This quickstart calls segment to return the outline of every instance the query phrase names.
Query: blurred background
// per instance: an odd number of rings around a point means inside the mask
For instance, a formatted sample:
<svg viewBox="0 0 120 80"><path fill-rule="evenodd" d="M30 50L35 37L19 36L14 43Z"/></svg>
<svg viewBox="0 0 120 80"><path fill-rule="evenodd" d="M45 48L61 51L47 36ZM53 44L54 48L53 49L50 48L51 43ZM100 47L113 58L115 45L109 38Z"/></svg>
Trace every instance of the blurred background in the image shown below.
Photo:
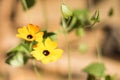
<svg viewBox="0 0 120 80"><path fill-rule="evenodd" d="M22 6L20 0L0 0L0 80L67 80L68 67L67 64L67 55L65 45L66 47L66 42L64 37L62 33L57 36L58 44L59 42L59 47L63 49L64 51L62 58L56 62L51 63L47 64L43 64L35 60L36 66L35 68L34 65L30 59L29 61L25 66L21 67L14 68L9 65L5 63L6 57L6 52L10 50L12 48L19 44L20 40L15 36L17 32L17 28L24 26L22 25L33 24L38 25L42 30L47 24L48 26L47 30L51 32L52 31L56 31L60 29L61 25L60 26L61 16L61 12L60 8L61 4L61 0L36 0L35 5L27 11L24 11ZM96 47L96 43L100 43L101 50L102 54L102 60L106 67L106 74L116 75L118 80L120 79L120 61L119 63L120 57L120 37L119 39L120 33L120 0L65 0L63 1L73 9L86 9L90 11L90 15L91 15L96 11L94 10L99 10L100 12L100 22L94 26L98 28L97 29L93 31L86 31L86 32L85 36L81 38L76 36L74 31L69 34L69 38L71 55L71 65L73 80L86 80L86 75L82 70L84 67L93 62L96 62L97 60ZM78 45L83 43L87 44L88 49L87 50L85 54L80 54L82 53L78 51ZM109 16L108 14L111 8L114 10L114 15L110 17ZM38 70L35 69L37 68Z"/></svg>

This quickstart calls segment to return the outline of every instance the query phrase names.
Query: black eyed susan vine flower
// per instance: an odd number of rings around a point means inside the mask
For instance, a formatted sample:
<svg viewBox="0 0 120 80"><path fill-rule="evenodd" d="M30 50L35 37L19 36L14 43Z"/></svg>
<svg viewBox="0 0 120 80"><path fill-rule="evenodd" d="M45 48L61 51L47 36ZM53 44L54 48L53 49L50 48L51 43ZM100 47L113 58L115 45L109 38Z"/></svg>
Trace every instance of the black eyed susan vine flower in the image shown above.
<svg viewBox="0 0 120 80"><path fill-rule="evenodd" d="M32 24L29 24L30 25L24 26L21 28L18 29L18 34L16 35L17 37L27 40L27 41L39 40L39 41L41 40L42 41L42 37L44 33L43 32L39 32L39 30L40 30L38 26ZM39 37L38 39L37 37ZM37 39L36 39L37 38Z"/></svg>
<svg viewBox="0 0 120 80"><path fill-rule="evenodd" d="M18 34L16 36L19 38L23 39L19 45L18 45L9 52L6 54L8 54L7 58L8 57L6 61L6 63L10 64L10 65L15 67L16 65L16 67L21 66L26 63L27 60L32 58L33 60L33 58L42 62L42 63L46 63L53 62L57 60L62 56L63 50L61 49L56 49L57 47L57 42L53 41L49 38L47 38L51 36L47 35L49 36L46 35L49 33L45 33L41 31L40 30L38 26L31 24L26 25L28 26L23 26L23 27L18 29ZM44 37L45 34L47 37ZM21 56L24 58L19 57ZM22 61L23 63L20 62ZM19 54L21 55L18 55Z"/></svg>
<svg viewBox="0 0 120 80"><path fill-rule="evenodd" d="M42 62L42 63L46 63L45 64L49 62L53 62L57 60L61 57L63 50L59 49L56 49L57 45L58 44L54 41L53 41L49 38L48 38L43 42L45 43L41 42L43 43L39 43L36 45L38 46L33 49L35 50L31 52L31 53L35 59L36 59Z"/></svg>

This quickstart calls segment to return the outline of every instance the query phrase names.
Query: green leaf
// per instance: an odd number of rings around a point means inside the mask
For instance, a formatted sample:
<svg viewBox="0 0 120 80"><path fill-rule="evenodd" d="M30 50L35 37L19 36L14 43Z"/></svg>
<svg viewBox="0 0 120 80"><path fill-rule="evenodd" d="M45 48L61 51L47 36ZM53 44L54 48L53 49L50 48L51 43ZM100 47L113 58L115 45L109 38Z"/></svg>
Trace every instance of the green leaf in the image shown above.
<svg viewBox="0 0 120 80"><path fill-rule="evenodd" d="M61 21L62 23L63 28L64 28L68 31L66 32L70 32L74 30L74 29L83 28L88 25L90 25L90 23L88 15L88 11L84 9L77 9L73 10L73 15L70 17L66 19L65 18L63 22L63 20Z"/></svg>
<svg viewBox="0 0 120 80"><path fill-rule="evenodd" d="M95 80L97 79L93 76L89 74L88 73L87 80Z"/></svg>
<svg viewBox="0 0 120 80"><path fill-rule="evenodd" d="M74 14L79 20L84 22L85 21L88 19L88 11L84 9L79 10L78 8L78 10L74 10Z"/></svg>
<svg viewBox="0 0 120 80"><path fill-rule="evenodd" d="M29 53L30 52L29 49L29 43L28 43L23 40L22 40L20 44L19 44L14 48L12 49L8 52L7 53L8 56L10 52L10 54L13 52L24 52Z"/></svg>
<svg viewBox="0 0 120 80"><path fill-rule="evenodd" d="M27 42L24 40L22 40L21 43L14 48L8 52L7 53L6 58L7 56L6 63L7 63L14 67L20 66L24 65L27 61L28 58L31 58L31 54L30 53L32 49L32 46L36 43L32 42Z"/></svg>
<svg viewBox="0 0 120 80"><path fill-rule="evenodd" d="M58 38L57 37L56 33L52 32L50 32L44 31L44 36L43 37L44 39L48 38L48 37L54 41Z"/></svg>
<svg viewBox="0 0 120 80"><path fill-rule="evenodd" d="M105 67L103 63L93 63L89 65L84 69L85 72L96 77L103 77L105 74Z"/></svg>
<svg viewBox="0 0 120 80"><path fill-rule="evenodd" d="M75 27L77 20L78 19L74 16L72 17L71 18L71 19L67 25L68 27L68 32L72 31L76 26Z"/></svg>
<svg viewBox="0 0 120 80"><path fill-rule="evenodd" d="M84 27L90 23L89 21L88 12L87 10L83 9L84 10L80 9L82 10L74 10L74 16L76 16L76 18L77 18L79 23L81 23L78 25Z"/></svg>
<svg viewBox="0 0 120 80"><path fill-rule="evenodd" d="M35 2L35 0L21 0L22 4L23 7L25 11L29 9L33 6L34 6Z"/></svg>
<svg viewBox="0 0 120 80"><path fill-rule="evenodd" d="M113 76L107 75L106 77L105 75L105 80L116 80L116 76L114 74Z"/></svg>
<svg viewBox="0 0 120 80"><path fill-rule="evenodd" d="M6 57L8 57L6 61L6 63L7 63L12 66L15 67L23 66L27 61L27 56L26 58L22 52L11 52L11 56L9 53L9 56Z"/></svg>
<svg viewBox="0 0 120 80"><path fill-rule="evenodd" d="M108 16L110 16L110 17L114 15L114 11L112 7L109 11Z"/></svg>

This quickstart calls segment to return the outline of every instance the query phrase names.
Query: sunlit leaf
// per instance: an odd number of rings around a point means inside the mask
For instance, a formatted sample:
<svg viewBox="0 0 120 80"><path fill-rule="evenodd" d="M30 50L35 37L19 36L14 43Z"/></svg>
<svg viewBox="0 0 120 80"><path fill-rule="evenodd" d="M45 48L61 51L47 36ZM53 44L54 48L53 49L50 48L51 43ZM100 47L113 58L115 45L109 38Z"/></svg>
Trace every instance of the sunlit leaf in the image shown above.
<svg viewBox="0 0 120 80"><path fill-rule="evenodd" d="M6 63L7 63L12 66L15 67L17 67L22 66L26 63L27 59L22 52L12 52L12 54L8 56L6 57L8 57L6 61Z"/></svg>
<svg viewBox="0 0 120 80"><path fill-rule="evenodd" d="M85 72L96 77L101 77L105 76L105 67L103 63L93 63L89 65L84 69Z"/></svg>
<svg viewBox="0 0 120 80"><path fill-rule="evenodd" d="M14 48L12 49L8 52L7 53L6 58L7 56L6 63L7 63L12 66L15 67L24 65L27 61L28 58L31 58L31 54L30 54L32 47L34 43L32 42L27 42L24 40L22 40L20 44L19 44Z"/></svg>

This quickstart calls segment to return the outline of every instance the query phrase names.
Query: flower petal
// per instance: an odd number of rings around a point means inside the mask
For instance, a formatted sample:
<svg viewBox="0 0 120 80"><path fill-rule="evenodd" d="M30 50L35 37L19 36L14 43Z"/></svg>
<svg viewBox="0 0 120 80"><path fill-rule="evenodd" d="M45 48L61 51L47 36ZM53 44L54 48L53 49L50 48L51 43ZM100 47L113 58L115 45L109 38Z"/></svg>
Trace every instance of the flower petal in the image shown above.
<svg viewBox="0 0 120 80"><path fill-rule="evenodd" d="M35 40L39 42L42 42L43 41L43 37L44 33L42 32L40 32L35 35Z"/></svg>
<svg viewBox="0 0 120 80"><path fill-rule="evenodd" d="M50 58L42 58L44 59L40 61L42 61L42 63L46 64L51 61L48 59Z"/></svg>
<svg viewBox="0 0 120 80"><path fill-rule="evenodd" d="M18 33L23 34L28 34L29 33L27 28L25 27L27 26L23 26L23 27L18 29Z"/></svg>
<svg viewBox="0 0 120 80"><path fill-rule="evenodd" d="M24 40L28 39L26 37L26 35L22 34L16 34L16 37L26 39Z"/></svg>
<svg viewBox="0 0 120 80"><path fill-rule="evenodd" d="M29 24L28 27L28 31L33 34L37 33L39 30L40 30L38 26L31 24Z"/></svg>
<svg viewBox="0 0 120 80"><path fill-rule="evenodd" d="M43 43L41 42L39 42L34 49L34 50L38 51L42 51L45 50L45 47Z"/></svg>
<svg viewBox="0 0 120 80"><path fill-rule="evenodd" d="M43 56L40 52L36 51L32 51L31 53L34 58L38 60L40 60L44 58L44 54Z"/></svg>
<svg viewBox="0 0 120 80"><path fill-rule="evenodd" d="M57 43L53 41L49 38L48 38L45 40L45 44L41 41L42 42L38 42L36 47L34 47L34 51L31 52L32 56L36 58L35 59L39 60L40 61L45 64L47 64L49 62L53 62L59 59L61 56L63 52L63 50L59 49L54 49L57 47ZM50 54L46 55L43 53L45 50L49 52L49 53ZM40 33L39 32L39 34L40 34ZM41 32L41 34L42 34L42 33Z"/></svg>
<svg viewBox="0 0 120 80"><path fill-rule="evenodd" d="M55 49L57 46L57 42L53 41L49 38L48 37L45 41L45 46L50 49Z"/></svg>
<svg viewBox="0 0 120 80"><path fill-rule="evenodd" d="M63 52L64 51L60 49L56 49L52 51L52 56L55 56L56 58L60 58Z"/></svg>

